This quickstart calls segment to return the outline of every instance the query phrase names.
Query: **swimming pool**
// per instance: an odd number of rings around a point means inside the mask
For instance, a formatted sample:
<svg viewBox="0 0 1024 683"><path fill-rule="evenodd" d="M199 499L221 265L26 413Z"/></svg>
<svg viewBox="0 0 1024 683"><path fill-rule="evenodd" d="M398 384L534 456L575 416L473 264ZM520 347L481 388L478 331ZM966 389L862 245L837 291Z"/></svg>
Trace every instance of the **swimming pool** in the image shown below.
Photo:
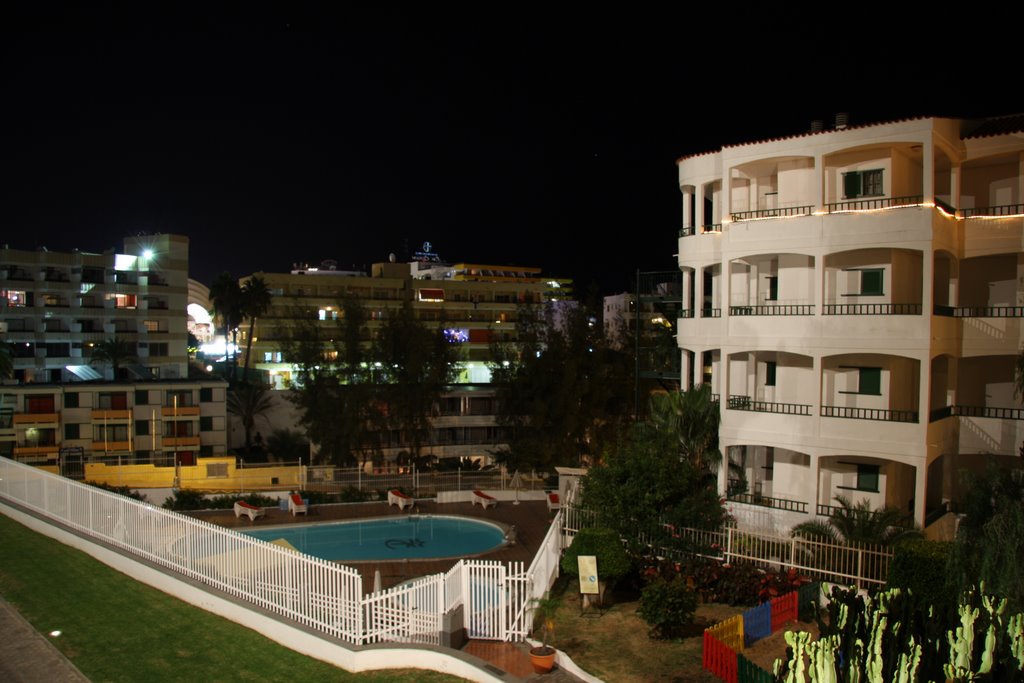
<svg viewBox="0 0 1024 683"><path fill-rule="evenodd" d="M283 539L302 552L325 560L344 561L382 561L408 559L436 559L476 555L496 548L504 542L505 534L501 527L489 522L462 517L427 515L410 515L399 518L382 518L302 525L293 525L242 531L243 533L268 542Z"/></svg>

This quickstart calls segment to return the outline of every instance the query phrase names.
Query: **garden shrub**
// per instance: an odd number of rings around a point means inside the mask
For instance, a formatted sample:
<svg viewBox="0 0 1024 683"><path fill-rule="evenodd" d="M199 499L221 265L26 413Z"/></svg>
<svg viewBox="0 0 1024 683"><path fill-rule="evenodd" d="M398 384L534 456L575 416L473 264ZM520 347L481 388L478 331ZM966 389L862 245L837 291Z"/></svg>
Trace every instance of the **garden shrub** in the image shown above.
<svg viewBox="0 0 1024 683"><path fill-rule="evenodd" d="M918 603L918 607L926 610L928 606L944 608L954 605L957 597L956 592L949 589L946 584L946 567L953 544L949 542L931 541L920 539L905 542L895 547L894 556L890 565L887 584L889 588L897 587L909 591Z"/></svg>
<svg viewBox="0 0 1024 683"><path fill-rule="evenodd" d="M204 495L200 492L191 490L177 490L173 492L172 496L166 499L162 507L169 510L182 511L205 509L209 507Z"/></svg>
<svg viewBox="0 0 1024 683"><path fill-rule="evenodd" d="M338 494L338 501L344 503L362 502L374 499L378 494L373 491L363 491L353 486L349 486L341 490Z"/></svg>
<svg viewBox="0 0 1024 683"><path fill-rule="evenodd" d="M688 587L686 580L678 574L669 580L659 576L649 583L641 592L640 602L637 613L651 628L650 637L665 639L677 638L683 636L692 624L697 605L697 596L694 590Z"/></svg>
<svg viewBox="0 0 1024 683"><path fill-rule="evenodd" d="M85 484L90 486L108 491L137 500L143 502L147 502L147 497L139 492L131 490L128 486L115 486L105 483L86 481Z"/></svg>
<svg viewBox="0 0 1024 683"><path fill-rule="evenodd" d="M596 556L598 575L601 580L611 583L629 573L632 563L617 532L606 528L595 527L579 531L564 554L561 563L562 570L569 575L578 576L578 556Z"/></svg>

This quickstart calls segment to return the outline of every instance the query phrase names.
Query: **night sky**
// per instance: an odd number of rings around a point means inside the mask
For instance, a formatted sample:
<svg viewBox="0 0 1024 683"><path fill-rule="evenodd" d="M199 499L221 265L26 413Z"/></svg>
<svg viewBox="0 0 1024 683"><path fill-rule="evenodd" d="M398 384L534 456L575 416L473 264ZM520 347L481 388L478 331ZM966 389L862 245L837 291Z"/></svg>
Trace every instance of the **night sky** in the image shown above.
<svg viewBox="0 0 1024 683"><path fill-rule="evenodd" d="M512 14L512 6L483 6L446 16L442 10L326 13L301 10L302 4L236 5L231 10L181 3L164 13L102 4L65 10L55 3L11 3L2 10L0 242L19 248L101 251L133 233L172 232L191 236L191 276L207 283L219 272L287 271L293 262L335 259L342 268L404 256L428 240L446 260L542 266L547 274L574 278L582 295L592 282L602 295L627 288L637 269L673 269L681 211L674 159L727 144L807 131L810 121L848 111L851 125L919 115L976 116L1023 112L1019 37L1002 39L992 32L1019 26L1012 18L973 30L969 20L886 16L887 25L844 20L841 29L821 18L774 10L742 28L684 5L672 13L602 14L595 9L573 16Z"/></svg>

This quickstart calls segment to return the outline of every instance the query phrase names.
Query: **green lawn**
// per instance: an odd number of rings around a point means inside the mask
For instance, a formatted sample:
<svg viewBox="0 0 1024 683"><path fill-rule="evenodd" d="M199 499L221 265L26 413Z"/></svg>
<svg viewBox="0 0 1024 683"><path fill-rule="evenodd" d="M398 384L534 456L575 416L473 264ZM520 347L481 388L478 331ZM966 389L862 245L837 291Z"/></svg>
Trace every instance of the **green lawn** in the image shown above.
<svg viewBox="0 0 1024 683"><path fill-rule="evenodd" d="M355 675L290 650L246 628L206 612L135 581L76 550L31 531L7 517L0 514L0 593L42 633L60 629L62 636L51 641L92 681L257 681L262 682L285 681L458 681L462 679L434 672L402 670Z"/></svg>

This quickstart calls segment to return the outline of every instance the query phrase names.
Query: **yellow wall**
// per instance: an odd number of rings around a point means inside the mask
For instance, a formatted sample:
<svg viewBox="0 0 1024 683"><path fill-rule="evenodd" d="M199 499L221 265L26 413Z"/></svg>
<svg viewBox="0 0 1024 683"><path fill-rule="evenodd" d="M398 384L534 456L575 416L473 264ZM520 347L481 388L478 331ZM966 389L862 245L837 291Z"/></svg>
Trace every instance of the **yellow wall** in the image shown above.
<svg viewBox="0 0 1024 683"><path fill-rule="evenodd" d="M210 491L233 491L257 489L299 489L304 479L304 469L299 466L282 466L238 468L235 458L229 457L200 458L197 465L180 467L180 479L175 483L175 467L160 467L150 464L128 465L108 465L100 463L86 463L85 468L85 481L134 488L171 488L177 484L177 488ZM226 476L220 476L218 470L226 472Z"/></svg>

